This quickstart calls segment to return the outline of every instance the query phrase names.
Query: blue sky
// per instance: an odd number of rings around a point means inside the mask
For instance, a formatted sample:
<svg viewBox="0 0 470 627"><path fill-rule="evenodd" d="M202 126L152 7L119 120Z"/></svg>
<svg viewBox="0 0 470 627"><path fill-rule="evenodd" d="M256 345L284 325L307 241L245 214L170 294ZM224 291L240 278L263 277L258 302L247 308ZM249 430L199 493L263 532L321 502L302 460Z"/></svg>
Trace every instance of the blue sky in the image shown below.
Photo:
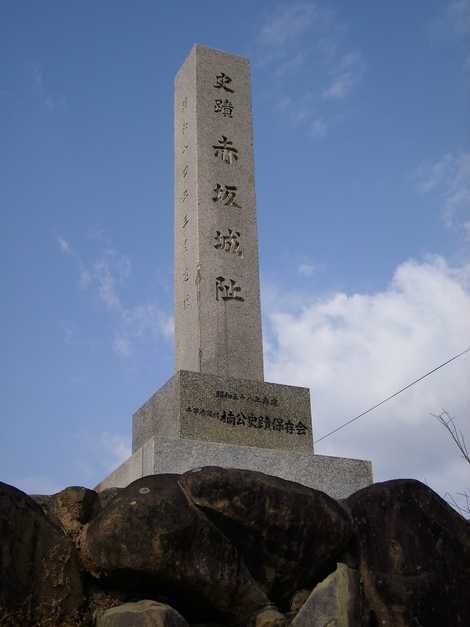
<svg viewBox="0 0 470 627"><path fill-rule="evenodd" d="M317 438L470 345L470 147L469 142L470 0L403 2L212 2L4 2L0 5L0 127L0 203L4 236L1 249L4 298L0 321L3 337L1 478L31 492L52 492L70 484L93 486L129 454L131 414L173 374L172 298L173 238L173 77L195 42L249 57L252 65L256 179L266 379L310 387ZM468 354L388 404L318 445L318 453L372 459L377 480L409 475L425 481L441 493L469 490L468 470L431 414L447 409L470 439L470 358Z"/></svg>

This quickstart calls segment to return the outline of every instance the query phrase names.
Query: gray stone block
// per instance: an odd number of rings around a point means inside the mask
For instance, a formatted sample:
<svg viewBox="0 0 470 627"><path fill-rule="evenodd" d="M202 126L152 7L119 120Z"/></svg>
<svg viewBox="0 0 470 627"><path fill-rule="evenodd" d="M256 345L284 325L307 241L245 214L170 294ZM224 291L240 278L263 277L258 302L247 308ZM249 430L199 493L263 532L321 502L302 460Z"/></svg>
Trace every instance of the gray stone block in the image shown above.
<svg viewBox="0 0 470 627"><path fill-rule="evenodd" d="M133 415L133 452L137 451L151 437L171 439L190 439L241 445L262 448L292 450L303 452L313 452L313 445L309 390L305 388L184 371L179 371Z"/></svg>
<svg viewBox="0 0 470 627"><path fill-rule="evenodd" d="M100 616L96 619L96 627L188 627L188 623L184 619L176 610L165 604L156 602L152 600L142 600L142 601L120 605L107 610Z"/></svg>
<svg viewBox="0 0 470 627"><path fill-rule="evenodd" d="M339 562L335 571L316 586L292 622L291 627L356 627L360 622L360 599L359 576L358 572Z"/></svg>
<svg viewBox="0 0 470 627"><path fill-rule="evenodd" d="M175 247L175 368L263 381L263 364L255 187L254 180L250 74L249 60L196 44L178 72L175 81Z"/></svg>
<svg viewBox="0 0 470 627"><path fill-rule="evenodd" d="M343 499L372 483L372 469L370 461L317 455L311 455L271 449L232 445L186 439L175 440L151 438L142 449L138 450L125 462L96 487L97 492L112 487L124 487L135 480L149 474L174 473L178 474L204 466L218 466L226 468L239 468L257 471L299 483L324 492L336 499Z"/></svg>

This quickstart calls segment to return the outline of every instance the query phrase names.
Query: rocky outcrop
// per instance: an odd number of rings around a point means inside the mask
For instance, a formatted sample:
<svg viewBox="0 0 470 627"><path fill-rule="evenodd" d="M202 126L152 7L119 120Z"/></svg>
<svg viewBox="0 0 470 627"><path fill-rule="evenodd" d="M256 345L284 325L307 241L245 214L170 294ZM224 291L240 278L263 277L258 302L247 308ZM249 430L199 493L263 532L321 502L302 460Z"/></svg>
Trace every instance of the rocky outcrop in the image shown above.
<svg viewBox="0 0 470 627"><path fill-rule="evenodd" d="M82 487L71 486L53 495L45 497L43 496L36 497L36 500L41 506L46 515L57 523L62 527L66 534L71 536L75 540L80 532L84 524L90 521L98 512L101 507L99 496L95 491Z"/></svg>
<svg viewBox="0 0 470 627"><path fill-rule="evenodd" d="M38 504L26 494L7 484L0 483L0 626L5 627L14 627L34 625L68 626L74 624L84 600L77 555L73 543L58 526L48 519Z"/></svg>
<svg viewBox="0 0 470 627"><path fill-rule="evenodd" d="M416 480L397 480L376 484L357 492L345 501L352 514L356 532L358 558L365 602L364 617L366 626L381 625L385 627L406 627L410 626L439 627L446 625L457 627L470 625L470 524L428 487Z"/></svg>
<svg viewBox="0 0 470 627"><path fill-rule="evenodd" d="M143 600L135 603L127 603L107 610L100 616L96 619L96 627L189 627L188 624L180 614L168 605L147 600Z"/></svg>
<svg viewBox="0 0 470 627"><path fill-rule="evenodd" d="M245 565L237 548L186 496L179 484L177 475L157 475L140 479L121 491L84 529L81 541L81 556L85 570L108 586L137 590L155 589L172 598L184 595L185 604L191 614L206 614L210 607L214 613L229 622L242 624L258 610L269 604L269 599L256 583Z"/></svg>
<svg viewBox="0 0 470 627"><path fill-rule="evenodd" d="M403 480L374 484L339 503L321 492L256 472L208 467L180 475L147 476L125 488L101 494L75 486L50 497L35 497L38 502L11 486L0 484L0 627L185 627L220 627L227 625L242 627L313 627L317 625L343 627L433 627L470 625L470 524L419 481Z"/></svg>
<svg viewBox="0 0 470 627"><path fill-rule="evenodd" d="M316 586L292 621L292 627L355 627L360 624L361 613L360 608L359 572L339 562L335 571Z"/></svg>
<svg viewBox="0 0 470 627"><path fill-rule="evenodd" d="M189 499L208 516L213 523L238 547L250 571L269 596L286 609L293 594L301 588L310 588L335 568L337 560L350 542L352 535L352 525L349 513L337 502L323 493L286 480L246 470L207 467L183 474L179 481Z"/></svg>

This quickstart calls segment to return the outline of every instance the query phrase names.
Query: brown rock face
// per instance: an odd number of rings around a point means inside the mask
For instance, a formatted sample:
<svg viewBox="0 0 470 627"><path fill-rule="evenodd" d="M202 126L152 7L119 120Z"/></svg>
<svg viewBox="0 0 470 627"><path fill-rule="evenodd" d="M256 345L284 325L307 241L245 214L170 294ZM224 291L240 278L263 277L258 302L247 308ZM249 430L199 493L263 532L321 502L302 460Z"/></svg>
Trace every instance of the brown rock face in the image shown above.
<svg viewBox="0 0 470 627"><path fill-rule="evenodd" d="M71 540L65 536L62 530L47 519L40 506L30 497L14 487L0 482L0 620L2 627L30 625L41 626L72 625L83 601L77 556Z"/></svg>
<svg viewBox="0 0 470 627"><path fill-rule="evenodd" d="M352 526L349 514L340 504L321 492L281 479L251 471L210 467L182 474L180 483L187 495L240 550L251 573L274 601L287 609L289 600L296 591L302 588L312 588L314 584L336 568L336 562L352 537Z"/></svg>
<svg viewBox="0 0 470 627"><path fill-rule="evenodd" d="M98 511L100 506L98 496L95 491L83 487L71 486L51 496L47 503L47 511L50 516L58 520L66 533L75 539L84 524L86 524Z"/></svg>
<svg viewBox="0 0 470 627"><path fill-rule="evenodd" d="M150 589L171 599L171 604L182 613L202 614L212 607L213 614L222 616L230 623L246 624L247 618L269 603L267 597L257 585L246 568L237 549L226 538L187 498L177 483L177 475L157 475L140 479L121 491L84 529L81 541L82 561L88 571L101 580L102 585L137 592Z"/></svg>
<svg viewBox="0 0 470 627"><path fill-rule="evenodd" d="M470 625L470 524L452 509L441 498L425 485L413 480L396 480L375 484L358 492L344 501L351 511L356 529L360 559L360 568L365 599L364 627L440 627L444 626L461 627Z"/></svg>

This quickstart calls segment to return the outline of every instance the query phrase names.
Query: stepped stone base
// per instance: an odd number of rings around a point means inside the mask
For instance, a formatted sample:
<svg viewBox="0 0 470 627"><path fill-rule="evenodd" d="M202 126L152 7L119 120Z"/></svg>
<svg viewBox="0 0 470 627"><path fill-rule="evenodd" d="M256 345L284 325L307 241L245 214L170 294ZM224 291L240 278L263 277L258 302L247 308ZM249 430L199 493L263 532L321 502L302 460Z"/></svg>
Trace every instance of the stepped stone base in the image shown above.
<svg viewBox="0 0 470 627"><path fill-rule="evenodd" d="M144 476L152 474L175 473L179 474L203 466L217 466L229 468L238 468L258 471L302 484L315 489L320 490L337 499L345 498L358 490L368 486L373 482L371 461L299 453L281 450L185 439L178 440L152 437L128 459L95 488L99 492L110 487L125 487L130 483Z"/></svg>

